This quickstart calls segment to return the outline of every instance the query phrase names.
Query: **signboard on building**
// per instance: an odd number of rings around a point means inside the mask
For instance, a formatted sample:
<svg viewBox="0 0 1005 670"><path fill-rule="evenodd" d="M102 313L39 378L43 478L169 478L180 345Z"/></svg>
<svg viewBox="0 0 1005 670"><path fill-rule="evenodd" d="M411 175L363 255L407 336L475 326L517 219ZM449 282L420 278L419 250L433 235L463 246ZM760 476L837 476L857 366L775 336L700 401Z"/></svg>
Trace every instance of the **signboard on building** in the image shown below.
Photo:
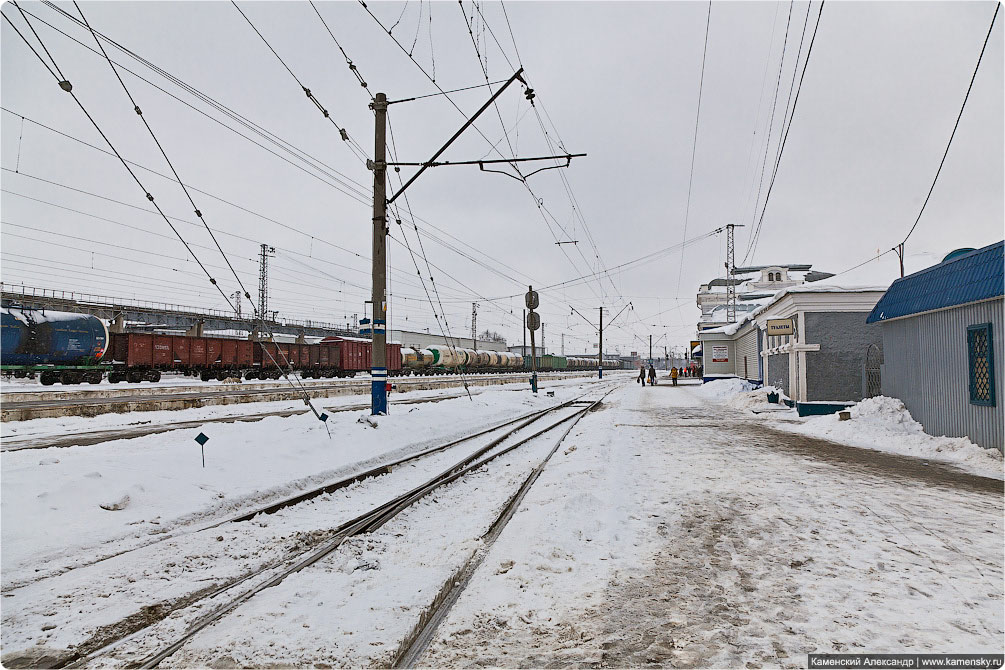
<svg viewBox="0 0 1005 670"><path fill-rule="evenodd" d="M766 331L769 336L773 336L790 335L794 334L794 324L792 319L769 319L766 323Z"/></svg>
<svg viewBox="0 0 1005 670"><path fill-rule="evenodd" d="M718 363L719 362L729 362L728 351L728 346L716 345L711 346L712 356L712 362Z"/></svg>
<svg viewBox="0 0 1005 670"><path fill-rule="evenodd" d="M700 341L690 341L690 347L689 351L693 352L701 343Z"/></svg>

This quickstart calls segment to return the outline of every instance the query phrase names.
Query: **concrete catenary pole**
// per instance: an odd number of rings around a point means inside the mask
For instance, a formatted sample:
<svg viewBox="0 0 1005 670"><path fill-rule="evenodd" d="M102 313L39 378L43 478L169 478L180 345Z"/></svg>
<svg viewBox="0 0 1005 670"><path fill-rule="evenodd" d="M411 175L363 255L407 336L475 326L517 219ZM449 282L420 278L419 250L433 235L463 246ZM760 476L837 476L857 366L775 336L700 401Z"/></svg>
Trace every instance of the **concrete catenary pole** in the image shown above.
<svg viewBox="0 0 1005 670"><path fill-rule="evenodd" d="M386 236L387 232L386 213L386 123L387 97L385 93L377 93L371 105L375 115L375 146L373 166L374 177L372 231L372 306L371 399L371 415L387 414L386 310Z"/></svg>

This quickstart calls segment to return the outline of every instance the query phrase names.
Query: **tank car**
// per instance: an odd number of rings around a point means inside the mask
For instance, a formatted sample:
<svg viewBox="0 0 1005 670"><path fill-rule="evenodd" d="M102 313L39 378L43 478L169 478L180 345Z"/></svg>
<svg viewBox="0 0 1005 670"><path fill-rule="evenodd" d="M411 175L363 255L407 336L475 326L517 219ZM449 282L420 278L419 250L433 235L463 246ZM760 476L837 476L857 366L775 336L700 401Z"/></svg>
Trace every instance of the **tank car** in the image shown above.
<svg viewBox="0 0 1005 670"><path fill-rule="evenodd" d="M102 320L90 315L13 307L5 307L0 318L0 363L4 372L19 377L33 376L40 371L42 383L47 385L60 381L66 383L101 382L103 370L98 364L105 352L109 339L108 328Z"/></svg>

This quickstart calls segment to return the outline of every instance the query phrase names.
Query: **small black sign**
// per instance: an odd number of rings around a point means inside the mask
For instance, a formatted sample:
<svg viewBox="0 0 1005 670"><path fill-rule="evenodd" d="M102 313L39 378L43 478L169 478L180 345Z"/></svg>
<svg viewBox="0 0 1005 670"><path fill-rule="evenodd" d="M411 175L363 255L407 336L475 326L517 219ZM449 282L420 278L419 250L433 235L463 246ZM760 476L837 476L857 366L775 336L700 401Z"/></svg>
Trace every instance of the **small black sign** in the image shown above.
<svg viewBox="0 0 1005 670"><path fill-rule="evenodd" d="M199 435L194 438L196 442L200 444L200 446L204 446L207 441L208 443L209 437L200 431Z"/></svg>
<svg viewBox="0 0 1005 670"><path fill-rule="evenodd" d="M319 417L320 421L325 422L326 422L329 417L330 416L325 413L322 413Z"/></svg>

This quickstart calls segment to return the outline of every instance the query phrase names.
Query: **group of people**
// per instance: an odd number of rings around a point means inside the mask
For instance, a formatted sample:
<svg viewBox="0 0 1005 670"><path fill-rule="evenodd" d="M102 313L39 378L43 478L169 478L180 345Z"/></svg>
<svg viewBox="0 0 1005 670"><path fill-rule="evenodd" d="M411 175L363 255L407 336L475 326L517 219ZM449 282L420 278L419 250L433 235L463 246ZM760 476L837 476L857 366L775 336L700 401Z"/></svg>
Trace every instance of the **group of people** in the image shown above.
<svg viewBox="0 0 1005 670"><path fill-rule="evenodd" d="M637 382L642 384L643 388L646 384L647 378L650 386L655 385L657 380L656 372L654 366L650 363L647 372L645 364L640 365L640 373ZM686 368L682 367L679 369L673 366L670 371L670 375L673 385L676 386L678 377L682 375L687 376L692 373Z"/></svg>

